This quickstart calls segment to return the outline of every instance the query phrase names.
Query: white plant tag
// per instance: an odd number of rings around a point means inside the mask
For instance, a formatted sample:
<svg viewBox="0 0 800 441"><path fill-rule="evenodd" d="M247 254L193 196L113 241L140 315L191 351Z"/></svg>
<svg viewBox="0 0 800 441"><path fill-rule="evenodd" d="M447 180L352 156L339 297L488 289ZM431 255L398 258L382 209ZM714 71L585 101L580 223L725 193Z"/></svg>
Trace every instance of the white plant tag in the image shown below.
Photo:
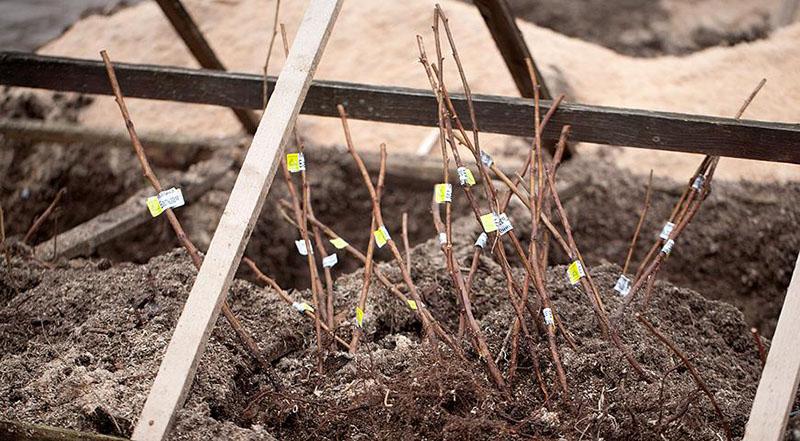
<svg viewBox="0 0 800 441"><path fill-rule="evenodd" d="M474 245L481 248L485 248L488 239L488 235L484 232L482 232L478 237Z"/></svg>
<svg viewBox="0 0 800 441"><path fill-rule="evenodd" d="M624 275L620 275L613 289L620 293L623 297L628 295L630 291L631 287L631 280Z"/></svg>
<svg viewBox="0 0 800 441"><path fill-rule="evenodd" d="M669 239L669 236L673 230L675 226L675 224L671 222L667 222L662 229L662 230L659 235L660 239L666 240Z"/></svg>
<svg viewBox="0 0 800 441"><path fill-rule="evenodd" d="M461 186L473 186L476 182L471 170L466 167L461 166L457 170L459 181Z"/></svg>
<svg viewBox="0 0 800 441"><path fill-rule="evenodd" d="M700 175L695 178L695 179L692 185L693 189L698 191L701 190L705 181L705 176Z"/></svg>
<svg viewBox="0 0 800 441"><path fill-rule="evenodd" d="M502 213L495 217L495 222L497 226L498 231L502 236L513 229L513 227L509 219L505 213Z"/></svg>
<svg viewBox="0 0 800 441"><path fill-rule="evenodd" d="M308 250L306 246L305 240L301 239L300 240L296 240L295 243L297 249L300 254L304 256L308 255ZM313 256L313 245L311 248L311 253Z"/></svg>
<svg viewBox="0 0 800 441"><path fill-rule="evenodd" d="M336 253L331 254L331 255L324 257L322 263L323 263L323 267L327 268L331 268L335 266L338 262L338 257Z"/></svg>
<svg viewBox="0 0 800 441"><path fill-rule="evenodd" d="M163 209L176 208L184 205L185 203L181 190L173 187L167 190L163 191L158 195L158 199L159 203Z"/></svg>
<svg viewBox="0 0 800 441"><path fill-rule="evenodd" d="M491 167L493 163L493 160L491 156L485 152L481 151L480 158L482 163L487 167Z"/></svg>
<svg viewBox="0 0 800 441"><path fill-rule="evenodd" d="M554 317L551 308L544 308L542 311L544 318L545 325L552 326L555 324Z"/></svg>
<svg viewBox="0 0 800 441"><path fill-rule="evenodd" d="M447 234L444 232L440 233L439 233L438 237L440 244L446 244L447 242Z"/></svg>
<svg viewBox="0 0 800 441"><path fill-rule="evenodd" d="M669 239L663 246L660 252L666 254L664 255L668 255L670 254L675 243L674 239Z"/></svg>

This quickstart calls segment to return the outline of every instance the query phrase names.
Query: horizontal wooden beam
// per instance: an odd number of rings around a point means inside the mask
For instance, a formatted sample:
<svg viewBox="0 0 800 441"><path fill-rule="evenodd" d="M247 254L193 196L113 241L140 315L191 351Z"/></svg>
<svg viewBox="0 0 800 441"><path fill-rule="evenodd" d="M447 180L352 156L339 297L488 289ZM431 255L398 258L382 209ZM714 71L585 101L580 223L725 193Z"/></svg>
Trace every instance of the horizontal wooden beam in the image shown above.
<svg viewBox="0 0 800 441"><path fill-rule="evenodd" d="M136 193L125 202L67 231L36 246L35 255L48 261L54 259L53 250L57 251L59 257L70 259L75 257L90 255L100 246L148 222L153 221L144 202L147 197L153 195L152 190L146 189ZM163 181L168 185L180 188L187 204L193 203L206 193L233 167L232 160L212 158L196 165L184 174L175 173Z"/></svg>
<svg viewBox="0 0 800 441"><path fill-rule="evenodd" d="M562 103L544 134L544 139L557 139L562 124L572 125L572 140L585 142L780 162L800 163L800 125L662 112ZM259 75L122 63L116 65L118 76L127 97L175 101L257 109L261 106L263 77ZM351 118L356 119L433 127L437 125L435 96L429 91L409 88L377 86L329 81L313 81L301 113L335 118L337 103L345 105ZM10 52L0 52L0 84L95 94L111 94L102 62ZM475 95L476 114L482 131L527 137L532 134L532 103L530 99L482 95ZM463 96L455 95L456 109L466 115L466 104ZM269 78L269 94L274 87L275 79ZM545 112L552 103L545 101L541 104Z"/></svg>
<svg viewBox="0 0 800 441"><path fill-rule="evenodd" d="M128 439L92 433L78 431L16 421L0 420L0 440L9 441L126 441Z"/></svg>

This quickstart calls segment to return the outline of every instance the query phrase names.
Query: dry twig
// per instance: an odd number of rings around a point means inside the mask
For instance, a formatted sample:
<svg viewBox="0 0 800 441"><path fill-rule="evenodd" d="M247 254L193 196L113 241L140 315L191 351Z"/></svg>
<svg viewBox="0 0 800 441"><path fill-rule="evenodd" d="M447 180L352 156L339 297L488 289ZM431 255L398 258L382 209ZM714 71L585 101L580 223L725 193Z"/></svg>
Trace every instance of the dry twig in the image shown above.
<svg viewBox="0 0 800 441"><path fill-rule="evenodd" d="M62 198L66 192L66 188L61 188L56 195L51 203L43 213L36 218L34 222L29 229L23 239L23 243L29 243L30 241L45 221L53 212L58 205ZM56 255L54 252L54 259Z"/></svg>

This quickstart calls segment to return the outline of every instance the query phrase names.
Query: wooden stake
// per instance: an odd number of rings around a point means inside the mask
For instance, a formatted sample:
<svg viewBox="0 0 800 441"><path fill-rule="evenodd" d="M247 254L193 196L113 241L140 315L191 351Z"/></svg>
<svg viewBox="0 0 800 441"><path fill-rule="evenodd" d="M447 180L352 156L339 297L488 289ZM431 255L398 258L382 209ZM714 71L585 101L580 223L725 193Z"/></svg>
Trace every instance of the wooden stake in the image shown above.
<svg viewBox="0 0 800 441"><path fill-rule="evenodd" d="M795 400L795 396L800 380L800 352L796 347L796 339L800 332L800 275L800 254L798 256L792 279L789 285L776 329L758 387L748 422L745 429L744 441L777 441L783 439L789 413Z"/></svg>
<svg viewBox="0 0 800 441"><path fill-rule="evenodd" d="M174 420L175 412L182 406L191 385L200 357L204 350L223 301L274 177L282 150L287 141L341 6L343 0L312 0L307 9L294 44L243 164L226 207L178 323L136 426L132 439L139 441L162 440L166 437Z"/></svg>

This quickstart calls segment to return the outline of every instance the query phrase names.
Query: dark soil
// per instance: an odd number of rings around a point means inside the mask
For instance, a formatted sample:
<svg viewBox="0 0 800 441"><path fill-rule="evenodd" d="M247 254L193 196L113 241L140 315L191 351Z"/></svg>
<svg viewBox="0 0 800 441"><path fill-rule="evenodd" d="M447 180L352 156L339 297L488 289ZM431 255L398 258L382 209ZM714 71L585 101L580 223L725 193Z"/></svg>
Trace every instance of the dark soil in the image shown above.
<svg viewBox="0 0 800 441"><path fill-rule="evenodd" d="M643 57L685 54L713 46L725 46L765 38L771 30L769 16L773 2L758 4L747 2L732 2L724 8L714 7L714 2L706 0L683 1L679 0L595 0L573 1L547 0L508 0L516 17L573 37L596 43L627 55Z"/></svg>
<svg viewBox="0 0 800 441"><path fill-rule="evenodd" d="M531 374L531 361L523 357L511 400L494 389L477 358L469 352L467 364L440 346L438 357L419 341L419 326L408 310L381 287L373 288L367 308L365 344L355 357L339 353L327 356L324 377L313 368L313 327L270 291L237 281L230 295L231 306L260 344L270 354L290 353L277 359L275 370L285 390L271 393L265 379L243 353L228 325L220 319L201 362L186 408L181 413L172 439L205 439L212 437L265 440L268 432L280 439L424 439L518 439L536 435L546 439L579 439L582 433L613 439L699 439L716 440L722 433L720 422L683 367L675 368L676 359L629 316L621 325L624 338L653 381L641 382L612 345L602 339L585 295L565 282L565 267L554 267L548 273L548 286L562 320L579 343L576 352L561 342L560 348L569 383L571 407L558 394L545 404ZM175 250L142 265L124 263L111 267L80 259L53 270L37 269L15 257L11 278L27 277L26 287L0 310L0 379L0 418L36 422L77 429L129 434L196 272L183 252ZM688 354L713 392L735 433L741 435L760 371L757 354L742 314L727 304L708 300L690 290L658 282L649 318ZM476 281L476 314L495 354L501 354L501 368L507 366L508 348L500 349L513 315L508 305L501 272L492 261L485 258ZM442 268L443 258L433 240L413 249L413 276L431 311L451 329L455 324L452 286ZM350 311L360 290L361 270L339 278L336 285L337 311ZM610 311L617 307L620 299L610 288L620 268L608 264L591 270ZM456 226L459 260L468 260L475 229L462 220ZM547 384L555 394L555 378L542 341L536 345ZM337 331L346 339L353 328L346 319ZM392 264L381 264L391 279L400 280ZM8 271L2 266L0 284L9 285ZM295 299L310 299L308 291L293 293Z"/></svg>

